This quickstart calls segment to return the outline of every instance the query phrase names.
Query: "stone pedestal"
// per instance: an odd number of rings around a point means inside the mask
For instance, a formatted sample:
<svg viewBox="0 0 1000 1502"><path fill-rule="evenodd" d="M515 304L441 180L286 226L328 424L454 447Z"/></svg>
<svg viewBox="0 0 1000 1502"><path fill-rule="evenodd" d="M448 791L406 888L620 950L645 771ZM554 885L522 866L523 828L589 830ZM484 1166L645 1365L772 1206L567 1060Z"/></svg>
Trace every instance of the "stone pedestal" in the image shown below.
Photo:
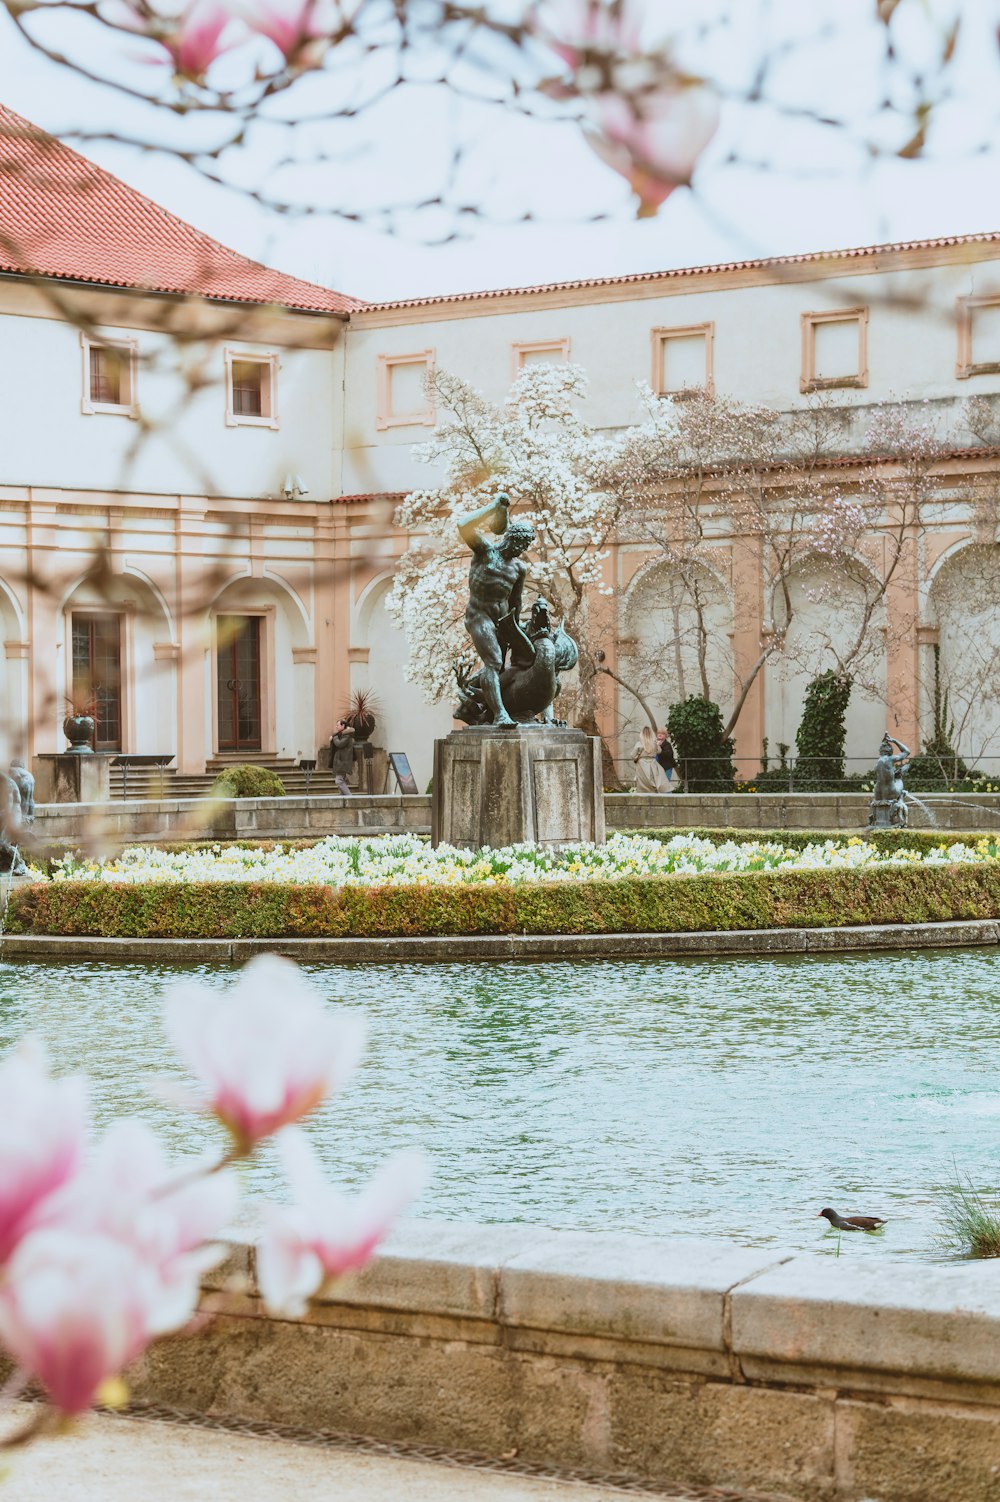
<svg viewBox="0 0 1000 1502"><path fill-rule="evenodd" d="M83 754L68 752L55 754L39 754L33 758L33 770L36 780L35 803L96 803L110 801L110 765L116 753L99 753Z"/></svg>
<svg viewBox="0 0 1000 1502"><path fill-rule="evenodd" d="M464 848L502 847L526 841L556 847L579 842L603 843L605 834L600 741L576 729L551 727L536 723L503 729L491 726L462 729L435 743L432 824L432 845L445 843Z"/></svg>

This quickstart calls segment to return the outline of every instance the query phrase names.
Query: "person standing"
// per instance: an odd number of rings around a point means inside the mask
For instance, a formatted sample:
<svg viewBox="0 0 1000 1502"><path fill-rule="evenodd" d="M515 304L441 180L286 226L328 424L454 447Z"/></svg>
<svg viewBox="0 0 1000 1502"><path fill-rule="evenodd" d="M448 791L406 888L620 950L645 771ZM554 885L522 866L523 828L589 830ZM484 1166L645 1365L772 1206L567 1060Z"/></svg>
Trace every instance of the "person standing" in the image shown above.
<svg viewBox="0 0 1000 1502"><path fill-rule="evenodd" d="M335 775L341 776L346 780L353 776L355 733L354 727L342 719L337 722L331 737L331 769Z"/></svg>
<svg viewBox="0 0 1000 1502"><path fill-rule="evenodd" d="M655 758L664 772L668 786L672 783L673 775L676 765L675 754L666 729L664 728L657 733L658 750Z"/></svg>
<svg viewBox="0 0 1000 1502"><path fill-rule="evenodd" d="M633 750L633 759L636 769L634 787L636 792L645 793L665 793L669 791L669 787L664 770L657 758L657 741L653 731L648 725L644 725L639 734L639 738Z"/></svg>

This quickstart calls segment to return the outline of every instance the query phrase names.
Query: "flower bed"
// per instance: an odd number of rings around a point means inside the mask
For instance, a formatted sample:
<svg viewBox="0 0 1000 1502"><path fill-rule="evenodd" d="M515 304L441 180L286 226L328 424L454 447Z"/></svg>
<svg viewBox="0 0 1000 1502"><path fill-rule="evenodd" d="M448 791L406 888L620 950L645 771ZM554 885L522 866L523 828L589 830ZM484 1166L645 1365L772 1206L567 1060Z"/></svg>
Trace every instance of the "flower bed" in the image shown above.
<svg viewBox="0 0 1000 1502"><path fill-rule="evenodd" d="M242 882L343 887L505 885L618 880L629 878L772 870L860 870L882 865L986 864L1000 862L1000 837L983 837L973 842L878 842L855 836L845 839L781 836L760 840L686 833L655 836L617 833L603 845L579 844L557 853L531 844L469 852L446 845L435 849L422 839L408 835L359 838L332 836L305 847L218 845L193 849L130 847L115 859L102 863L67 859L53 862L49 879L56 883L97 881L114 885Z"/></svg>
<svg viewBox="0 0 1000 1502"><path fill-rule="evenodd" d="M225 850L184 854L134 850L105 867L78 866L14 892L8 914L9 932L120 937L381 937L522 933L682 932L914 923L997 917L1000 912L1000 851L992 839L921 854L913 850L882 853L861 841L828 842L798 851L767 842L715 844L682 836L668 842L617 836L604 847L579 846L558 856L525 847L498 852L433 851L408 837L365 841L327 840L307 851Z"/></svg>

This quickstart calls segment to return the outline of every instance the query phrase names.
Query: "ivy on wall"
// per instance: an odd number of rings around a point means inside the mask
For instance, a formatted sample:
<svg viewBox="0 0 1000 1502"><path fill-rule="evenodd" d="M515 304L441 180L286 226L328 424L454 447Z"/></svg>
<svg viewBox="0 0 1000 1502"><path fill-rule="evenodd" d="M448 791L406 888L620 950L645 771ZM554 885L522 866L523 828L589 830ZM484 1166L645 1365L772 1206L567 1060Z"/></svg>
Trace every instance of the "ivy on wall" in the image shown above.
<svg viewBox="0 0 1000 1502"><path fill-rule="evenodd" d="M829 785L843 780L846 731L846 714L853 682L851 675L830 669L810 682L805 693L802 717L796 735L796 745L798 756L796 783L801 787Z"/></svg>
<svg viewBox="0 0 1000 1502"><path fill-rule="evenodd" d="M721 711L718 705L702 696L692 695L685 700L670 706L667 723L671 742L688 792L733 791L736 772L732 760L735 744L733 738L724 738L724 726Z"/></svg>

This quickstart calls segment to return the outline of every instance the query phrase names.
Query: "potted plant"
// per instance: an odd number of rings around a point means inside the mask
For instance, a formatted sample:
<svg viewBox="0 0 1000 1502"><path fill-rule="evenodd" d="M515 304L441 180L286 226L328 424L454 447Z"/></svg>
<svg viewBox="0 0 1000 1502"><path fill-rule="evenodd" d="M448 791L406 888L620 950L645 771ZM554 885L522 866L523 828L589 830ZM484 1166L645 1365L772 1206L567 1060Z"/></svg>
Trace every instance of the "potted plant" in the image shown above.
<svg viewBox="0 0 1000 1502"><path fill-rule="evenodd" d="M368 740L375 729L376 721L375 711L379 706L374 694L368 689L353 691L347 708L342 717L345 722L354 728L355 736L355 743L361 743Z"/></svg>
<svg viewBox="0 0 1000 1502"><path fill-rule="evenodd" d="M95 717L97 705L95 698L77 703L68 698L65 702L66 715L63 722L63 732L69 742L68 752L79 754L92 754L96 722Z"/></svg>

